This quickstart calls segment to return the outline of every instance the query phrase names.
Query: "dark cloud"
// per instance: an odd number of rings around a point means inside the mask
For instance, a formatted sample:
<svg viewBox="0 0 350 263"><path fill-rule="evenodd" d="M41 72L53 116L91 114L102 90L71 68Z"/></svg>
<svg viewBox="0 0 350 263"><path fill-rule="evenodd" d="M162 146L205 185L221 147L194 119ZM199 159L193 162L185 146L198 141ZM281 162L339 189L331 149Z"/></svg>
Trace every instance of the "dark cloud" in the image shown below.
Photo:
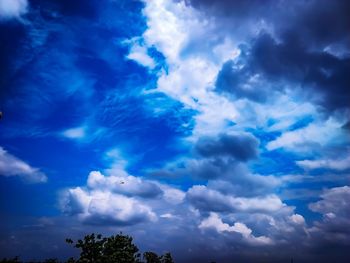
<svg viewBox="0 0 350 263"><path fill-rule="evenodd" d="M264 1L264 4L261 4L261 1L257 0L240 0L236 1L224 0L213 1L209 0L189 0L188 2L194 7L208 13L220 16L231 17L237 19L247 18L251 16L255 16L257 20L268 15L268 11L272 9L279 9L282 1L280 0L275 1L269 0Z"/></svg>
<svg viewBox="0 0 350 263"><path fill-rule="evenodd" d="M310 204L309 207L312 211L322 214L322 219L315 221L312 227L308 231L310 236L309 245L311 251L315 254L322 256L324 262L335 260L343 263L346 258L347 258L350 245L350 222L349 218L350 208L349 202L350 198L350 186L343 186L341 187L335 187L324 191L321 195L321 200Z"/></svg>
<svg viewBox="0 0 350 263"><path fill-rule="evenodd" d="M333 43L338 43L344 41L349 41L350 37L350 29L348 25L350 24L350 18L349 14L350 10L350 2L346 0L338 0L330 1L324 0L318 1L315 0L311 1L300 1L302 5L293 13L293 19L291 22L285 21L285 25L283 29L290 32L291 31L301 39L305 39L311 44L317 46L323 45L326 46ZM349 48L349 43L347 43L347 44Z"/></svg>
<svg viewBox="0 0 350 263"><path fill-rule="evenodd" d="M323 215L323 220L321 221L315 222L315 226L311 229L310 233L314 236L317 243L328 244L337 244L350 245L350 221L348 216L350 213L350 186L343 186L341 187L337 187L326 190L324 192L321 196L322 200L310 204L309 207L312 211L319 213Z"/></svg>
<svg viewBox="0 0 350 263"><path fill-rule="evenodd" d="M227 195L223 194L216 190L210 189L209 187L201 185L196 185L189 189L186 195L186 198L189 203L201 211L206 212L232 212L230 213L239 212L262 212L271 213L280 210L283 206L283 204L279 198L275 195L269 195L250 197L238 197L232 193Z"/></svg>
<svg viewBox="0 0 350 263"><path fill-rule="evenodd" d="M239 98L244 97L256 101L263 101L273 90L263 90L256 84L250 84L250 78L257 76L261 76L267 81L274 82L275 90L282 90L285 82L291 82L300 86L304 89L308 89L311 99L318 102L327 109L331 111L338 109L350 108L350 78L347 76L350 71L350 58L343 58L337 57L329 53L321 51L312 51L303 43L289 35L279 44L269 34L261 34L255 41L248 52L243 52L244 66L240 66L230 61L224 64L219 74L216 82L217 90L230 93Z"/></svg>
<svg viewBox="0 0 350 263"><path fill-rule="evenodd" d="M350 23L349 10L350 12L350 3L346 0L336 0L332 1L324 0L294 1L275 0L277 1L266 0L263 5L260 0L240 0L236 1L224 0L189 0L188 3L194 7L204 12L208 15L213 16L219 21L226 23L227 28L230 28L230 22L241 22L233 24L237 27L258 24L262 21L271 26L275 33L282 36L287 32L293 32L294 36L306 40L311 44L318 46L322 45L326 46L331 43L348 40L350 36L350 29L348 26Z"/></svg>
<svg viewBox="0 0 350 263"><path fill-rule="evenodd" d="M192 0L188 3L206 14L214 17L220 31L237 38L236 33L242 31L242 26L250 35L239 41L251 43L251 48L241 48L242 52L239 60L234 62L230 61L226 62L219 73L216 82L217 90L232 94L236 98L245 98L259 102L264 102L274 94L273 90L281 90L289 81L295 86L300 86L311 94L312 99L330 111L350 107L350 79L347 75L350 69L350 15L350 2L345 0L325 1L264 1L263 5L258 1L222 1ZM271 87L271 80L275 81L273 87ZM269 32L264 34L262 30Z"/></svg>
<svg viewBox="0 0 350 263"><path fill-rule="evenodd" d="M240 68L238 62L237 65L234 61L230 60L224 63L218 74L216 82L216 90L219 92L223 92L229 95L233 96L237 99L246 98L254 101L261 102L265 102L268 97L268 93L266 89L261 88L261 85L257 85L257 83L249 83L250 76L251 72L245 65L243 68Z"/></svg>
<svg viewBox="0 0 350 263"><path fill-rule="evenodd" d="M226 159L215 157L217 158L209 158L197 160L189 160L186 164L185 171L182 173L189 174L195 178L212 179L224 177L231 173L234 173L236 168L237 164L234 159Z"/></svg>
<svg viewBox="0 0 350 263"><path fill-rule="evenodd" d="M227 201L227 196L223 195L217 191L209 190L204 186L194 186L188 190L186 198L193 206L202 211L226 212L230 212L235 211L235 210L231 203Z"/></svg>
<svg viewBox="0 0 350 263"><path fill-rule="evenodd" d="M253 136L249 135L235 135L221 134L217 137L201 137L195 145L195 149L198 154L204 157L223 156L228 156L233 158L239 161L247 161L256 157L257 157L258 151L257 153L258 142Z"/></svg>

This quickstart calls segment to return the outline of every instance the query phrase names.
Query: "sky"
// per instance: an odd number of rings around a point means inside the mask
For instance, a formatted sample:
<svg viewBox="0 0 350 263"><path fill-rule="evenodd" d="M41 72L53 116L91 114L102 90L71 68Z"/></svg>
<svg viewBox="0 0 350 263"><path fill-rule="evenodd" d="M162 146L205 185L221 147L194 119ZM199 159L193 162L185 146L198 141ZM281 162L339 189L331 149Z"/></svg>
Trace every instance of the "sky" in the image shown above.
<svg viewBox="0 0 350 263"><path fill-rule="evenodd" d="M62 260L78 254L63 241L68 237L76 239L94 231L107 236L121 232L133 236L135 242L142 251L171 252L176 262L291 262L348 262L350 245L350 23L350 2L345 0L265 0L143 0L0 0L0 109L3 114L0 125L0 258L19 256L25 260L57 257Z"/></svg>

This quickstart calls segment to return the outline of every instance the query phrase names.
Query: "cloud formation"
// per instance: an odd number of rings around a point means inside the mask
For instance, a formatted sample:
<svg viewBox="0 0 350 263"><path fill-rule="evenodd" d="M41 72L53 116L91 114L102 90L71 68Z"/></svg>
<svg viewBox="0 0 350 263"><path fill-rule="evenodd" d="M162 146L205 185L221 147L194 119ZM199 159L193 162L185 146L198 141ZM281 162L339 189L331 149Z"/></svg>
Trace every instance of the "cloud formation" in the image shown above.
<svg viewBox="0 0 350 263"><path fill-rule="evenodd" d="M217 191L209 189L204 186L196 185L188 190L187 194L187 198L191 204L200 209L205 211L224 212L273 212L283 208L284 205L280 199L275 195L268 195L264 197L254 197L250 198L240 197L236 197L232 195L224 195Z"/></svg>
<svg viewBox="0 0 350 263"><path fill-rule="evenodd" d="M80 221L86 223L96 225L101 225L105 224L112 225L131 225L142 222L152 221L156 220L156 216L151 209L151 208L134 199L118 194L102 191L94 190L96 191L86 191L79 187L71 189L69 189L63 196L61 200L61 207L63 212L73 215L77 215Z"/></svg>
<svg viewBox="0 0 350 263"><path fill-rule="evenodd" d="M282 262L294 255L302 255L304 262L331 262L336 255L339 262L347 262L343 253L348 251L348 221L346 217L348 193L349 111L349 3L339 0L302 1L266 0L263 6L259 0L218 1L200 0L105 1L61 0L39 1L33 0L25 13L0 21L0 105L5 112L0 139L12 148L33 153L27 163L1 149L0 154L0 172L8 176L35 177L37 181L45 180L46 176L28 164L42 160L40 166L58 175L39 195L43 199L59 190L62 215L52 219L57 225L49 227L40 220L27 228L29 235L23 235L25 219L16 225L18 236L37 240L36 232L50 241L61 230L76 232L76 236L98 229L107 234L118 231L131 234L147 250L171 250L180 262L200 262L211 259L218 262L254 262L259 261ZM12 223L7 223L7 237L0 241L0 248L24 245L11 243ZM58 214L53 204L32 210L39 214ZM14 208L1 207L7 217ZM35 243L20 241L29 246Z"/></svg>
<svg viewBox="0 0 350 263"><path fill-rule="evenodd" d="M350 244L350 234L349 229L350 225L350 221L348 216L350 212L349 204L350 196L350 186L343 186L341 187L336 187L325 190L321 195L321 200L313 203L309 204L309 208L313 211L322 214L323 218L321 222L315 222L315 226L310 229L311 234L315 236L316 240L321 243L331 244L335 242L342 245L347 246Z"/></svg>
<svg viewBox="0 0 350 263"><path fill-rule="evenodd" d="M33 183L45 183L47 180L47 176L37 168L34 168L25 162L10 154L4 149L0 146L0 175L9 177L12 176L18 176L22 178L26 181Z"/></svg>
<svg viewBox="0 0 350 263"><path fill-rule="evenodd" d="M313 170L314 169L329 169L341 171L346 170L350 168L350 157L347 157L343 159L330 159L310 160L305 160L297 161L297 164L305 169Z"/></svg>
<svg viewBox="0 0 350 263"><path fill-rule="evenodd" d="M219 134L217 138L209 137L200 137L195 146L195 150L203 157L224 156L228 156L239 161L246 161L253 158L257 157L257 151L258 143L256 139L250 135L237 135Z"/></svg>
<svg viewBox="0 0 350 263"><path fill-rule="evenodd" d="M226 232L233 232L238 233L242 235L244 241L251 245L265 245L272 244L272 240L270 238L263 236L256 237L252 234L252 230L249 228L244 224L239 222L235 222L233 226L230 226L229 224L222 222L221 218L215 213L211 212L209 217L205 219L200 223L199 228L202 229L208 229L212 228L219 232L219 233Z"/></svg>
<svg viewBox="0 0 350 263"><path fill-rule="evenodd" d="M26 0L1 0L0 3L0 22L1 24L1 20L5 20L13 18L17 18L18 19L27 12L28 6L28 1Z"/></svg>
<svg viewBox="0 0 350 263"><path fill-rule="evenodd" d="M309 87L311 100L315 101L329 110L344 109L349 109L350 94L348 92L349 81L346 75L350 68L350 60L347 58L340 58L323 51L308 51L308 47L301 43L291 37L283 40L279 43L267 34L261 34L257 38L249 51L242 51L242 59L238 59L239 63L234 63L230 61L225 64L219 73L216 84L218 90L220 90L232 93L238 98L246 98L258 101L265 101L271 91L268 92L258 85L263 85L264 81L274 82L272 90L284 89L283 81L289 81L308 89Z"/></svg>
<svg viewBox="0 0 350 263"><path fill-rule="evenodd" d="M60 199L60 205L63 212L72 216L77 216L78 220L88 224L99 225L108 224L120 226L133 225L144 222L154 222L162 214L170 214L169 212L165 212L168 205L180 204L183 199L183 195L182 191L169 186L132 176L125 172L122 167L115 167L109 170L110 175L104 175L97 171L91 171L88 177L86 186L71 188L62 192Z"/></svg>

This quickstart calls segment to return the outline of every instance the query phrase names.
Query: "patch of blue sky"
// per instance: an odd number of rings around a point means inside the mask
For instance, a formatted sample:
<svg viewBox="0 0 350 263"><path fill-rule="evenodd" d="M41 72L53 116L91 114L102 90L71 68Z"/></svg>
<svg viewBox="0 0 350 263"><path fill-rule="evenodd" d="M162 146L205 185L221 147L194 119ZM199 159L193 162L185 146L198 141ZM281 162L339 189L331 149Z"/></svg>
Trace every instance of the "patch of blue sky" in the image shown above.
<svg viewBox="0 0 350 263"><path fill-rule="evenodd" d="M173 107L161 115L153 115L149 108L149 105L143 101L144 97L136 96L115 96L103 106L97 114L96 119L96 125L107 128L110 137L106 143L114 142L114 144L125 151L127 155L137 156L138 162L134 168L146 168L150 166L159 166L173 156L176 156L184 151L178 141L189 133L186 128L178 128L186 122L190 122L191 118L186 111L181 109L181 106Z"/></svg>
<svg viewBox="0 0 350 263"><path fill-rule="evenodd" d="M300 167L295 164L296 156L297 155L286 152L282 149L275 150L266 152L260 152L259 158L249 163L250 167L256 172L265 175L273 174L271 175L281 176L287 174L292 174L299 173L303 171Z"/></svg>
<svg viewBox="0 0 350 263"><path fill-rule="evenodd" d="M260 144L260 148L264 148L267 144L269 142L274 140L280 136L281 136L282 133L279 131L272 131L274 132L267 131L263 128L248 128L244 130L252 134L259 140Z"/></svg>
<svg viewBox="0 0 350 263"><path fill-rule="evenodd" d="M298 120L288 128L288 131L292 131L307 127L308 125L314 121L314 117L310 115L308 115Z"/></svg>
<svg viewBox="0 0 350 263"><path fill-rule="evenodd" d="M154 69L155 72L162 70L164 70L167 74L168 72L168 66L166 62L166 59L162 53L158 51L155 47L152 47L147 49L147 54L156 61L156 66Z"/></svg>
<svg viewBox="0 0 350 263"><path fill-rule="evenodd" d="M33 217L38 216L38 217L43 216L58 215L59 211L54 206L57 200L56 185L52 184L32 184L20 183L18 178L14 177L6 177L0 176L0 211L6 211L7 214L18 217L29 216Z"/></svg>

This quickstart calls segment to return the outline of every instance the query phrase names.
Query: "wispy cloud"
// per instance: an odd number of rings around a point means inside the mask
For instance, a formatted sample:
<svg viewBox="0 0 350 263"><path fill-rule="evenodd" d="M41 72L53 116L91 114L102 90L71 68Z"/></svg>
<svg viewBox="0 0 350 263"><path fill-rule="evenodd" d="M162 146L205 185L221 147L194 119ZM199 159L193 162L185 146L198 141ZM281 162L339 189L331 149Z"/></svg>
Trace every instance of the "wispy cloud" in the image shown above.
<svg viewBox="0 0 350 263"><path fill-rule="evenodd" d="M18 176L22 178L26 181L34 183L45 183L47 180L47 176L37 168L35 168L31 166L25 162L14 156L9 153L1 147L0 148L0 175L7 176Z"/></svg>
<svg viewBox="0 0 350 263"><path fill-rule="evenodd" d="M82 126L82 127L71 128L64 131L62 133L63 136L70 139L83 139L86 135L86 128Z"/></svg>
<svg viewBox="0 0 350 263"><path fill-rule="evenodd" d="M342 159L330 159L310 160L303 160L295 162L297 163L297 164L305 169L313 170L314 169L329 169L341 171L346 170L350 168L350 157L346 157Z"/></svg>

